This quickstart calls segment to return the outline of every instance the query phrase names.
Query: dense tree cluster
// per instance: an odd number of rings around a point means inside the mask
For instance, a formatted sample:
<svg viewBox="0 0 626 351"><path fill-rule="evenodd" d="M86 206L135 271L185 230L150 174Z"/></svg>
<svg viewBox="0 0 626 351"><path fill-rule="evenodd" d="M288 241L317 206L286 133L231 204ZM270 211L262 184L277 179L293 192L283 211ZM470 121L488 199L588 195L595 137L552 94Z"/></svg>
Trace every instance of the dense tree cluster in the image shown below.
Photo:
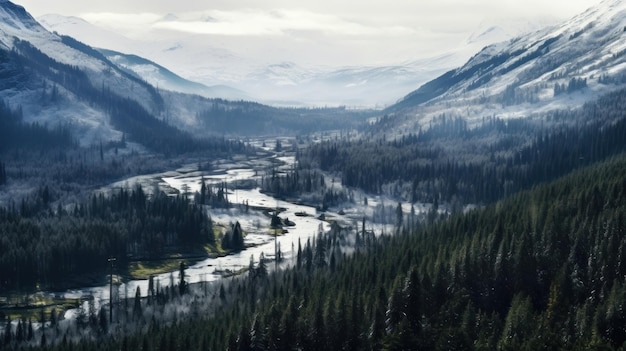
<svg viewBox="0 0 626 351"><path fill-rule="evenodd" d="M235 133L239 136L244 135L278 134L282 135L310 133L326 130L343 129L351 129L359 127L369 117L374 113L370 111L359 111L349 110L344 107L332 108L280 108L272 107L253 102L241 101L233 102L219 99L215 99L207 102L211 107L198 113L197 117L210 130L230 134Z"/></svg>
<svg viewBox="0 0 626 351"><path fill-rule="evenodd" d="M84 342L74 346L98 350L118 349L255 350L384 349L477 350L562 349L577 350L600 349L612 350L626 347L626 333L623 328L626 318L626 230L626 157L622 156L594 167L590 167L557 181L514 196L491 206L424 227L390 236L375 236L365 231L344 230L335 225L330 233L298 247L296 264L270 280L255 271L246 279L236 278L225 292L222 287L206 298L221 302L212 315L177 322L165 328L157 320L141 333ZM356 252L351 255L342 254L338 249L347 241L354 242Z"/></svg>
<svg viewBox="0 0 626 351"><path fill-rule="evenodd" d="M500 103L505 106L516 105L524 103L535 103L539 102L539 96L541 92L545 87L545 85L539 84L533 87L520 87L518 82L514 84L507 85L504 91L499 95L494 98L490 99L486 97L481 97L481 103L486 103L490 100L494 100Z"/></svg>
<svg viewBox="0 0 626 351"><path fill-rule="evenodd" d="M383 140L371 141L332 140L316 144L299 152L298 160L302 168L317 168L341 174L343 185L357 187L376 194L385 193L406 198L411 201L433 202L436 196L440 202L488 203L541 182L552 180L577 168L600 160L623 151L626 147L626 120L623 112L626 108L625 90L608 95L596 102L585 105L581 110L552 112L547 118L548 122L557 126L550 128L539 126L531 120L504 120L488 118L478 127L468 128L464 120L443 116L437 120L426 130L390 141ZM494 140L487 144L486 139Z"/></svg>
<svg viewBox="0 0 626 351"><path fill-rule="evenodd" d="M93 195L88 203L64 207L60 205L55 209L49 207L50 196L47 188L43 188L35 198L22 201L20 206L13 205L0 210L0 288L28 288L36 285L53 286L64 284L80 275L101 276L107 270L109 257L117 257L122 266L131 259L162 257L163 253L195 250L204 252L203 245L216 243L211 220L200 206L190 204L185 197L169 197L157 194L149 198L139 186L132 190L120 189L109 196Z"/></svg>
<svg viewBox="0 0 626 351"><path fill-rule="evenodd" d="M334 179L328 179L328 184L325 176L320 171L313 169L297 166L285 172L277 172L274 168L269 175L262 177L260 187L262 191L268 193L277 198L283 199L290 198L297 198L315 206L324 211L331 207L354 201L352 193L343 188L337 189L333 186Z"/></svg>
<svg viewBox="0 0 626 351"><path fill-rule="evenodd" d="M0 186L6 184L7 181L6 168L4 163L0 161Z"/></svg>
<svg viewBox="0 0 626 351"><path fill-rule="evenodd" d="M244 243L244 234L240 224L237 221L235 224L231 224L230 228L226 232L222 238L221 243L221 247L226 250L235 251L240 251L245 248Z"/></svg>
<svg viewBox="0 0 626 351"><path fill-rule="evenodd" d="M227 184L224 182L219 183L218 186L214 187L206 183L205 179L202 179L200 191L194 194L194 199L197 204L204 205L209 205L213 208L222 208L229 207L230 203L227 195L228 193Z"/></svg>
<svg viewBox="0 0 626 351"><path fill-rule="evenodd" d="M565 93L569 94L587 87L587 82L586 78L571 78L567 85L561 84L556 83L554 87L554 96L560 95Z"/></svg>
<svg viewBox="0 0 626 351"><path fill-rule="evenodd" d="M22 121L22 116L20 110L11 110L4 101L0 101L0 153L15 149L21 149L38 151L50 149L70 147L75 145L68 126L58 126L53 129L34 123L29 124Z"/></svg>

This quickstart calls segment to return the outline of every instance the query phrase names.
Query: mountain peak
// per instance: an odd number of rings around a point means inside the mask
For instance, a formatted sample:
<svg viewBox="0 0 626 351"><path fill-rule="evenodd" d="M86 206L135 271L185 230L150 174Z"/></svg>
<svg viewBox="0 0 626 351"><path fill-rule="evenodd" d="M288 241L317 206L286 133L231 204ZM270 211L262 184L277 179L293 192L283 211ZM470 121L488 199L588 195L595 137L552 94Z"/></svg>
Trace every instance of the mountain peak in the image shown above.
<svg viewBox="0 0 626 351"><path fill-rule="evenodd" d="M12 12L20 15L24 18L28 18L29 19L34 20L32 16L27 12L23 6L14 3L8 0L0 0L0 6L1 6L3 10Z"/></svg>
<svg viewBox="0 0 626 351"><path fill-rule="evenodd" d="M15 28L25 26L28 28L38 25L36 21L25 9L25 8L12 2L8 0L0 0L0 18L6 23L10 25Z"/></svg>

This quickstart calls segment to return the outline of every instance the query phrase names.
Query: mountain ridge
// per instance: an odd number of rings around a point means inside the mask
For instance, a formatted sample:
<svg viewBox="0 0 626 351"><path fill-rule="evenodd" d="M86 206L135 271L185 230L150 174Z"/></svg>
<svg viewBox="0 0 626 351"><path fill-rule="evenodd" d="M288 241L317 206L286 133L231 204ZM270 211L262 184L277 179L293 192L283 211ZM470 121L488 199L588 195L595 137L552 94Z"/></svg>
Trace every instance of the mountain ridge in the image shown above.
<svg viewBox="0 0 626 351"><path fill-rule="evenodd" d="M579 107L585 102L624 85L626 72L626 45L624 40L626 24L626 5L623 1L608 0L566 21L508 41L489 45L474 55L463 65L447 72L408 94L396 104L388 108L385 112L394 115L413 115L412 121L398 124L397 130L408 128L414 130L441 114L461 116L470 121L479 121L483 116L496 114L505 118L513 118L553 109Z"/></svg>

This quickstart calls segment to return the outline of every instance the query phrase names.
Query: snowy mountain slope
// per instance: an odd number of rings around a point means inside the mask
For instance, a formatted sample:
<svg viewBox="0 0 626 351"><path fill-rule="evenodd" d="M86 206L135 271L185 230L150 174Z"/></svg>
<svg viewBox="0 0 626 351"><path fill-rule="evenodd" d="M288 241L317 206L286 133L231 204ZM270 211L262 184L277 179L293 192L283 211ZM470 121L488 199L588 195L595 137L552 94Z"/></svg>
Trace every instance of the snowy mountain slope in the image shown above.
<svg viewBox="0 0 626 351"><path fill-rule="evenodd" d="M184 87L188 83L155 64L133 56L123 58L144 69L140 74L127 70L110 60L101 52L70 37L49 32L30 16L24 8L9 1L0 1L0 98L12 108L21 110L25 122L35 122L52 127L67 124L83 146L103 141L120 140L125 133L131 141L150 144L157 149L162 146L154 142L157 138L169 138L172 144L162 143L164 149L192 136L184 133L207 134L197 116L199 112L208 109L213 101L197 95L197 109L191 109L186 105L187 99L163 89L159 89L146 82L147 72L158 72L161 76ZM225 87L214 87L209 93L219 91L241 97L241 93Z"/></svg>
<svg viewBox="0 0 626 351"><path fill-rule="evenodd" d="M600 95L623 86L626 82L626 2L619 0L608 0L565 22L509 41L491 45L483 49L462 66L450 71L423 85L393 106L387 111L416 117L399 125L398 129L415 128L442 114L462 117L471 121L494 115L505 118L525 116L538 112L561 108L574 108Z"/></svg>
<svg viewBox="0 0 626 351"><path fill-rule="evenodd" d="M148 39L144 41L131 39L89 23L79 18L51 14L39 17L42 24L50 30L72 36L93 46L136 55L151 60L185 78L209 86L218 85L232 87L246 92L255 100L276 105L298 106L303 105L336 105L371 106L391 103L414 88L418 84L436 76L441 71L435 67L434 73L426 74L421 70L416 71L403 67L394 76L390 75L386 81L381 74L376 81L367 78L372 70L389 71L394 67L357 67L347 68L321 67L304 67L293 62L261 62L257 59L238 56L231 52L210 46L202 36L185 36L178 38ZM398 81L407 83L398 85ZM381 90L379 86L388 87ZM455 67L450 65L445 68Z"/></svg>
<svg viewBox="0 0 626 351"><path fill-rule="evenodd" d="M6 47L13 50L16 38L30 43L45 55L60 63L76 66L91 75L104 79L104 84L115 85L117 90L121 93L130 94L131 83L123 80L122 75L118 72L112 71L109 63L64 43L61 37L46 30L22 7L6 0L0 3L0 42ZM137 97L150 102L148 94ZM112 74L102 76L105 71ZM134 95L139 94L134 91Z"/></svg>
<svg viewBox="0 0 626 351"><path fill-rule="evenodd" d="M227 50L213 47L207 43L206 39L200 36L176 36L133 38L128 37L92 24L80 18L55 14L49 14L37 18L48 30L71 36L94 47L101 48L144 58L170 70L175 74L185 79L211 87L225 87L228 94L232 94L231 88L246 91L238 86L231 85L232 82L239 81L242 77L251 72L252 63L241 58ZM229 96L219 96L224 99Z"/></svg>
<svg viewBox="0 0 626 351"><path fill-rule="evenodd" d="M438 59L433 59L388 66L362 66L333 68L329 67L317 68L306 68L290 62L279 63L262 67L243 78L239 84L259 100L273 105L300 106L344 106L369 108L374 107L383 107L397 100L398 96L403 96L418 84L432 78L446 70L437 65L427 64Z"/></svg>
<svg viewBox="0 0 626 351"><path fill-rule="evenodd" d="M80 93L80 88L75 84L82 79L90 81L92 86L109 89L124 97L131 98L149 111L157 111L161 102L155 95L152 87L121 71L92 49L70 38L60 36L49 32L38 23L24 8L9 1L0 1L0 46L4 49L1 70L1 86L0 97L14 108L21 107L26 122L34 121L52 126L63 124L71 125L77 132L77 136L82 144L89 144L99 139L118 139L122 134L112 126L106 113L90 104Z"/></svg>

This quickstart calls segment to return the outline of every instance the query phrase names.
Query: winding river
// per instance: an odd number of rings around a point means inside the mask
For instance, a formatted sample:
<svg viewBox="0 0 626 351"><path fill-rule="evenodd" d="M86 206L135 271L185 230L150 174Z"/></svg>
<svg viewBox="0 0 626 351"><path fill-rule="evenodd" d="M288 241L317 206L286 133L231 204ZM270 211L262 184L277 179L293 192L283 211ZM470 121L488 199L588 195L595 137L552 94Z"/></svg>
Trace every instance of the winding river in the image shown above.
<svg viewBox="0 0 626 351"><path fill-rule="evenodd" d="M121 187L127 187L139 184L147 191L157 188L171 194L186 192L193 193L200 190L202 178L208 184L227 183L229 200L235 204L247 203L250 207L281 208L280 218L287 218L296 225L287 227L288 233L277 236L271 235L269 217L257 210L244 211L244 206L235 206L229 209L211 209L207 212L215 222L225 226L238 221L247 234L243 240L247 248L240 252L221 257L204 259L188 267L185 272L185 279L188 283L209 282L224 278L224 272L236 272L250 265L251 258L256 265L262 253L268 259L275 258L275 247L278 246L284 259L282 265L289 265L296 253L299 241L304 245L309 239L313 240L319 231L329 231L330 224L317 218L319 214L314 207L301 205L277 199L262 193L258 187L250 189L237 189L233 184L248 181L259 182L264 169L268 169L268 165L274 165L278 171L290 169L295 164L295 156L287 154L259 154L258 156L217 162L211 171L199 171L196 163L174 170L161 173L133 177L110 185L100 190L106 192ZM45 295L61 298L93 298L95 308L110 301L109 285L105 285L55 292L44 292ZM347 224L355 223L365 215L370 216L373 207L380 203L380 199L372 198L367 206L355 205L338 213L326 212L326 216ZM144 297L148 291L148 280L128 280L117 283L113 292L114 298L133 297L138 286ZM177 270L154 276L155 283L163 287L179 280L179 274ZM79 309L70 309L65 312L65 319L75 317ZM379 231L391 230L389 226L373 225L372 229ZM274 265L269 263L268 268L273 269ZM403 206L406 213L411 209ZM82 308L87 308L85 300ZM336 183L332 186L342 187Z"/></svg>
<svg viewBox="0 0 626 351"><path fill-rule="evenodd" d="M221 257L204 259L188 267L185 272L185 280L189 283L208 282L221 279L225 272L236 272L248 266L252 258L256 265L262 253L268 259L275 258L275 247L279 247L285 262L291 262L297 249L299 239L303 246L308 239L314 238L320 230L327 231L330 227L327 222L317 219L319 215L314 207L300 205L276 199L260 192L260 188L246 189L237 189L229 184L228 197L233 204L246 204L251 207L282 208L281 218L287 218L296 225L284 228L289 232L278 236L271 235L269 218L260 211L256 210L244 211L243 206L235 206L229 209L209 209L208 213L216 223L226 225L238 221L247 234L243 240L247 248L240 252ZM110 191L115 188L132 186L139 184L149 191L156 186L169 193L198 192L203 178L207 184L226 182L228 184L249 180L259 181L261 177L260 167L270 164L281 164L280 169L290 168L295 162L294 156L282 156L272 155L234 161L227 161L218 162L218 168L208 172L199 172L196 163L171 171L134 177L110 185L100 191ZM58 298L93 298L96 308L110 301L109 285L105 285L55 292L45 292L46 295ZM148 290L148 280L127 280L114 285L114 297L122 298L134 296L136 289L139 287L144 297ZM154 275L155 284L165 287L179 280L179 271ZM78 313L78 309L66 310L65 318L72 318ZM273 269L275 265L271 264L267 267Z"/></svg>

